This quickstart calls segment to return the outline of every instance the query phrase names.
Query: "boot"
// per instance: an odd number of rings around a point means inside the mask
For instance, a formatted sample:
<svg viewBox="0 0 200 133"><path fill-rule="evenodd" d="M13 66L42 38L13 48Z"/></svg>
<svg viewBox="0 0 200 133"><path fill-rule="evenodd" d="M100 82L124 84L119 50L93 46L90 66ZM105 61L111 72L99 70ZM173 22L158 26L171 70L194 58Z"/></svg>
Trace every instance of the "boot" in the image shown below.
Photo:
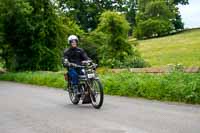
<svg viewBox="0 0 200 133"><path fill-rule="evenodd" d="M79 88L78 90L78 85L73 85L73 89L74 93L76 96L80 95Z"/></svg>

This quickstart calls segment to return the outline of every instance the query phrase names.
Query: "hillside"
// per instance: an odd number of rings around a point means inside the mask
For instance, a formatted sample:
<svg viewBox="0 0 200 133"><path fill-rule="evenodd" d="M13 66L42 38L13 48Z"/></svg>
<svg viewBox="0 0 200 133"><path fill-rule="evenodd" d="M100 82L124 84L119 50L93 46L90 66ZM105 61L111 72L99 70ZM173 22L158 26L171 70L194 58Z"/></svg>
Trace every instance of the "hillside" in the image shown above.
<svg viewBox="0 0 200 133"><path fill-rule="evenodd" d="M138 48L141 53L142 57L152 65L150 66L165 66L169 64L182 64L185 66L200 66L200 29L194 29L192 30L184 31L184 32L174 35L158 38L145 40L139 41L139 44Z"/></svg>

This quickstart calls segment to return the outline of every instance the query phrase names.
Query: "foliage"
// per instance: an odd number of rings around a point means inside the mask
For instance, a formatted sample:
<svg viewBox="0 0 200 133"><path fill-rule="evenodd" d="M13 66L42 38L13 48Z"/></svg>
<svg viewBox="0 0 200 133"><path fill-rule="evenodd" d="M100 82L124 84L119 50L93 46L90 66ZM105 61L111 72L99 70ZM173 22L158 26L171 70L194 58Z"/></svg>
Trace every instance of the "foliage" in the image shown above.
<svg viewBox="0 0 200 133"><path fill-rule="evenodd" d="M183 30L184 28L184 23L182 21L181 15L179 10L178 5L182 4L180 5L185 5L189 4L189 0L173 0L171 1L167 1L167 3L170 7L171 12L174 12L175 16L174 20L173 18L172 21L172 22L176 31Z"/></svg>
<svg viewBox="0 0 200 133"><path fill-rule="evenodd" d="M147 38L157 36L162 36L170 33L174 29L181 29L184 27L177 5L180 4L188 4L188 0L161 0L157 1L151 0L139 0L139 4L137 0L98 1L84 0L14 0L0 0L0 49L0 60L8 70L18 71L29 70L49 70L56 71L61 68L61 59L64 48L68 47L66 39L70 34L75 34L79 36L81 40L80 46L84 48L92 59L103 66L116 67L143 67L147 65L134 46L131 46L127 40L128 36L132 34L133 29L135 25L135 21L137 21L137 26L134 31L136 36L139 38ZM135 17L137 12L137 17Z"/></svg>
<svg viewBox="0 0 200 133"><path fill-rule="evenodd" d="M102 14L100 18L100 24L99 24L97 29L96 32L100 32L105 34L106 38L103 45L101 46L100 51L101 55L100 56L100 64L111 67L121 67L119 68L126 67L135 67L134 62L136 57L139 57L139 54L137 54L136 50L132 47L128 41L128 32L130 27L128 22L126 21L125 16L116 12L107 11Z"/></svg>
<svg viewBox="0 0 200 133"><path fill-rule="evenodd" d="M100 23L98 26L97 31L105 33L108 38L108 44L109 45L105 46L107 50L106 50L108 54L113 54L115 55L110 55L111 57L109 58L115 57L121 59L121 60L125 58L123 57L132 54L132 49L130 44L126 41L128 38L128 31L130 27L129 26L128 22L126 21L124 16L117 13L118 12L113 12L107 11L102 14L100 19ZM127 54L125 55L122 54Z"/></svg>
<svg viewBox="0 0 200 133"><path fill-rule="evenodd" d="M136 28L135 29L135 34L134 32L135 37L137 37L139 39L155 37L158 37L166 35L170 33L170 32L173 28L173 26L171 22L167 20L151 19L152 18L148 19L149 20L139 22Z"/></svg>
<svg viewBox="0 0 200 133"><path fill-rule="evenodd" d="M107 43L107 38L104 33L100 32L92 31L94 32L91 32L87 34L82 35L80 39L81 40L80 43L80 47L84 48L84 49L90 58L95 62L99 64L100 60L99 55L100 57L101 52L100 50L101 46L102 46Z"/></svg>
<svg viewBox="0 0 200 133"><path fill-rule="evenodd" d="M99 18L102 13L107 10L120 12L126 15L127 20L128 20L132 27L133 27L135 23L136 5L137 4L136 1L138 0L119 0L113 1L109 0L105 1L87 0L75 0L77 1L71 0L58 0L59 2L59 6L63 12L64 11L66 14L66 15L76 20L77 24L78 24L86 31L90 31L96 29L97 26L99 22Z"/></svg>
<svg viewBox="0 0 200 133"><path fill-rule="evenodd" d="M23 70L49 70L56 71L60 69L61 65L61 58L62 54L61 51L66 47L67 43L66 38L68 34L74 33L81 32L78 26L67 18L63 16L56 11L54 6L50 0L42 0L44 1L36 0L35 1L29 0L15 0L17 1L9 0L2 0L6 2L3 3L4 10L2 10L5 39L5 43L3 46L3 50L4 58L6 62L6 68L16 71Z"/></svg>
<svg viewBox="0 0 200 133"><path fill-rule="evenodd" d="M169 34L174 28L172 23L170 20L174 18L174 14L171 13L169 8L166 3L167 2L161 1L151 1L153 2L148 2L145 7L144 12L138 13L138 14L136 18L137 26L136 25L135 30L134 34L136 37L140 39L144 38L148 38L157 36L161 36Z"/></svg>
<svg viewBox="0 0 200 133"><path fill-rule="evenodd" d="M180 4L185 5L189 4L189 0L172 0L172 3L176 5Z"/></svg>
<svg viewBox="0 0 200 133"><path fill-rule="evenodd" d="M131 28L131 30L129 31L132 31L134 27L135 25L135 17L138 10L140 11L138 12L144 12L146 7L149 3L150 2L158 2L154 0L114 0L116 1L110 0L105 1L87 0L58 0L58 6L65 14L73 19L75 19L77 23L78 24L86 31L90 31L96 29L97 26L99 22L99 18L101 14L107 10L112 11L121 12L119 13L125 14L126 18L130 24ZM188 0L161 0L164 2L170 7L170 11L174 13L175 13L176 19L173 19L173 23L176 30L184 28L183 25L177 5L180 4L184 5L188 4ZM132 34L132 32L128 33Z"/></svg>
<svg viewBox="0 0 200 133"><path fill-rule="evenodd" d="M166 35L172 34L170 33L174 32L179 31L185 28L179 11L178 4L182 4L184 5L188 4L188 0L157 0L159 1L151 0L139 0L139 10L136 16L136 26L134 29L134 36L140 39L154 37Z"/></svg>
<svg viewBox="0 0 200 133"><path fill-rule="evenodd" d="M17 66L16 61L17 60L18 60L20 56L22 56L22 61L24 56L23 56L19 54L22 53L22 50L20 51L18 48L19 43L24 43L24 44L20 45L23 47L25 45L25 35L30 33L31 32L29 29L29 32L26 32L30 26L29 20L27 18L31 13L33 9L32 8L27 2L20 0L13 1L9 0L8 1L4 0L1 0L1 4L2 8L1 12L1 16L3 28L4 40L2 47L3 53L2 51L2 56L5 60L7 69L8 68L11 69L16 66ZM20 39L19 38L20 36L24 37ZM27 50L25 47L24 50ZM16 54L14 53L15 51L16 53Z"/></svg>
<svg viewBox="0 0 200 133"><path fill-rule="evenodd" d="M122 73L106 73L100 74L100 79L101 77L104 87L104 93L111 95L116 95L134 97L141 97L149 99L154 99L158 100L183 102L196 104L200 104L200 73L192 74L177 72L159 75L145 74L137 74L124 72ZM0 76L0 80L5 80L14 81L31 84L42 85L65 89L66 85L62 71L58 73L48 72L22 72L20 73L6 73Z"/></svg>
<svg viewBox="0 0 200 133"><path fill-rule="evenodd" d="M162 75L138 74L125 73L115 74L108 74L104 76L103 77L103 81L106 86L105 87L105 92L112 95L131 96L144 97L150 99L166 100L173 101L192 103L200 103L200 85L199 83L200 79L200 75L198 74L189 74L179 73L175 72L175 73L166 74Z"/></svg>
<svg viewBox="0 0 200 133"><path fill-rule="evenodd" d="M161 1L157 0L159 1L150 2L146 5L144 13L145 15L145 17L155 19L153 18L158 19L159 17L162 21L163 18L164 20L166 19L170 19L174 16L173 15L170 11L170 9L164 1L160 0Z"/></svg>

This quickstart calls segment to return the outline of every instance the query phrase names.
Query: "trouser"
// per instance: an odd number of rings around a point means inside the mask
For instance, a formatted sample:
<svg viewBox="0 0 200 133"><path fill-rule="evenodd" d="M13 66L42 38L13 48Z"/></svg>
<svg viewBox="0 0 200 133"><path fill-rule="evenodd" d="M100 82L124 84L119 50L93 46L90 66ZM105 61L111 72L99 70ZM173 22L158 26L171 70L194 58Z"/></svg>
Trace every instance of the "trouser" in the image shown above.
<svg viewBox="0 0 200 133"><path fill-rule="evenodd" d="M78 85L79 81L78 77L79 73L78 75L78 70L74 68L70 68L68 71L72 84L73 85Z"/></svg>

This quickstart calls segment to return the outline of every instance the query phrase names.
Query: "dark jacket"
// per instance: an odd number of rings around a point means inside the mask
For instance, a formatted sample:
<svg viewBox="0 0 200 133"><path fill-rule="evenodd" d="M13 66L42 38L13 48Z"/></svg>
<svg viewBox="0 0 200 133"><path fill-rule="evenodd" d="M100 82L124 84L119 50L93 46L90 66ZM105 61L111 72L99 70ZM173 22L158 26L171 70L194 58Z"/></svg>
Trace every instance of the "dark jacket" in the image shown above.
<svg viewBox="0 0 200 133"><path fill-rule="evenodd" d="M81 65L81 62L87 60L91 59L87 56L87 55L85 51L83 49L76 47L78 48L70 48L65 50L64 53L64 59L68 59L69 62L72 63L79 65Z"/></svg>

